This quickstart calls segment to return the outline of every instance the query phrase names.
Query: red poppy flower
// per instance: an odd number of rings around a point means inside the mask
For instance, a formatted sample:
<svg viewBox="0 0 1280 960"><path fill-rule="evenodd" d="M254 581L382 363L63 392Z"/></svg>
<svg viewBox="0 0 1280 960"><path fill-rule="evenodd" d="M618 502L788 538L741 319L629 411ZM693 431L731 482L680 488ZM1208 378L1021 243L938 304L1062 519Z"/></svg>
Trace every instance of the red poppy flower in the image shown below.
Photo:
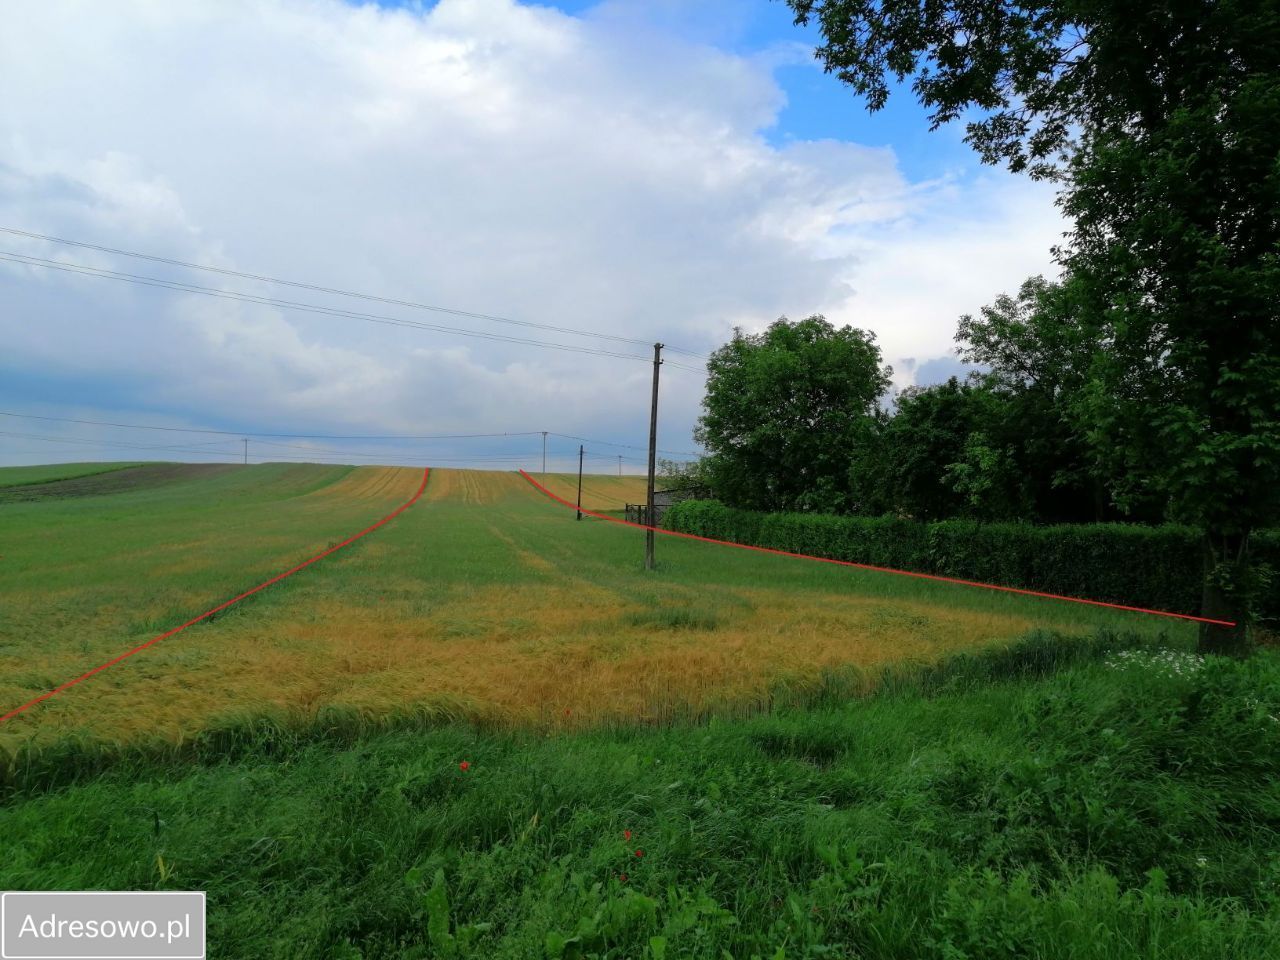
<svg viewBox="0 0 1280 960"><path fill-rule="evenodd" d="M642 858L645 855L643 849L637 848L634 855L638 858Z"/></svg>
<svg viewBox="0 0 1280 960"><path fill-rule="evenodd" d="M619 876L619 881L622 883L626 883L628 879L627 873L621 873Z"/></svg>
<svg viewBox="0 0 1280 960"><path fill-rule="evenodd" d="M463 771L467 771L470 766L469 762L464 760L459 763L459 769Z"/></svg>
<svg viewBox="0 0 1280 960"><path fill-rule="evenodd" d="M629 829L624 829L624 839L630 840L632 836L632 831Z"/></svg>

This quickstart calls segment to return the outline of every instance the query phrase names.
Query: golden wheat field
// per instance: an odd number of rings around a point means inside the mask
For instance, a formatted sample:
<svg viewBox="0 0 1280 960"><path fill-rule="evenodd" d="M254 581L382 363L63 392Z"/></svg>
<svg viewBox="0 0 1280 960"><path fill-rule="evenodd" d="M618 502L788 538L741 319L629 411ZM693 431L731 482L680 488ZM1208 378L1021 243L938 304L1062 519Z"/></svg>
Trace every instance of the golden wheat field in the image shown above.
<svg viewBox="0 0 1280 960"><path fill-rule="evenodd" d="M125 741L146 737L183 738L217 722L256 713L309 715L330 706L381 714L415 708L497 724L566 726L659 721L684 711L750 709L781 689L816 685L825 672L859 670L1002 642L1038 626L1084 631L1102 623L1151 630L1156 626L1124 615L659 537L659 570L642 571L642 531L575 516L513 473L433 469L424 498L382 529L215 617L156 644L0 725L0 745L10 750L64 736ZM45 497L1 504L6 533L0 576L0 714L93 669L375 522L411 496L423 477L420 469L267 465L244 467L141 467L47 485ZM584 506L609 511L643 498L643 479L591 476L584 480ZM571 500L577 478L560 474L544 482Z"/></svg>

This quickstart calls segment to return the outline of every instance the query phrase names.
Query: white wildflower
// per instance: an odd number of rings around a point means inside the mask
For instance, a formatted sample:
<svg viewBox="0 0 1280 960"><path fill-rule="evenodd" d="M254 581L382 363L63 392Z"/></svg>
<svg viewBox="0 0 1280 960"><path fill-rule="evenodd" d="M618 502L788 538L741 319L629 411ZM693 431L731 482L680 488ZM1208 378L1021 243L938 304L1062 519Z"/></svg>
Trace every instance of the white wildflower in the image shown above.
<svg viewBox="0 0 1280 960"><path fill-rule="evenodd" d="M1129 669L1140 670L1168 678L1187 677L1195 674L1204 666L1205 660L1200 655L1172 650L1147 651L1135 650L1123 650L1112 655L1104 661L1108 668L1120 670Z"/></svg>

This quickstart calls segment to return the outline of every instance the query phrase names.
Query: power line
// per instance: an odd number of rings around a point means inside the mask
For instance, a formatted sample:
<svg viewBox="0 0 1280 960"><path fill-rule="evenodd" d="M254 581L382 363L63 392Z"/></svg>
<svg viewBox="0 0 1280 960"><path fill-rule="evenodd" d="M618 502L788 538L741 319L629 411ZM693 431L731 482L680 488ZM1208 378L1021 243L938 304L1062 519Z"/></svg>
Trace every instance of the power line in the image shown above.
<svg viewBox="0 0 1280 960"><path fill-rule="evenodd" d="M200 428L186 428L84 419L52 417L0 411L0 416L22 419L135 429L142 429L173 432L214 434L238 437L248 436L254 438L342 440L444 440L530 436L541 435L538 431L439 435L337 435L251 432L240 430L224 430Z"/></svg>
<svg viewBox="0 0 1280 960"><path fill-rule="evenodd" d="M176 452L225 457L240 459L241 453L207 449L208 445L203 447L178 445L149 445L118 441L73 437L51 437L22 433L0 432L0 436L20 438L54 443L149 451ZM329 453L348 458L411 463L417 465L425 462L438 463L522 463L536 459L536 454L496 457L485 456L469 457L453 457L390 455L340 451L320 451L315 453ZM273 455L279 460L295 462L314 462L309 457L283 455Z"/></svg>
<svg viewBox="0 0 1280 960"><path fill-rule="evenodd" d="M605 441L555 433L549 433L553 436L575 441L635 450L647 450L646 446ZM675 455L684 455L698 457L704 456L704 454L690 451L679 451L659 449L657 452Z"/></svg>
<svg viewBox="0 0 1280 960"><path fill-rule="evenodd" d="M663 359L663 366L667 366L686 371L701 373L706 371L702 368L692 366L667 359ZM707 360L704 356L702 359Z"/></svg>
<svg viewBox="0 0 1280 960"><path fill-rule="evenodd" d="M425 453L421 455L394 455L328 450L272 444L302 450L306 454L289 454L273 452L259 462L313 463L322 465L393 466L446 465L508 468L512 465L537 462L539 455L536 451L521 455L501 456L443 457ZM178 445L145 445L124 441L102 440L77 437L50 437L24 433L0 432L0 437L12 437L57 444L156 453L183 453L201 457L219 457L233 463L241 459L241 453L209 449L210 444L190 446ZM588 459L613 463L618 459L616 455L587 454ZM39 451L6 451L7 455L39 456ZM626 457L627 463L644 463L639 459Z"/></svg>
<svg viewBox="0 0 1280 960"><path fill-rule="evenodd" d="M381 315L371 314L236 292L91 267L81 264L72 264L0 250L0 260L46 269L164 289L317 314L395 326L427 330L493 341L525 345L574 353L644 361L648 358L620 352L483 332Z"/></svg>
<svg viewBox="0 0 1280 960"><path fill-rule="evenodd" d="M457 462L468 463L518 463L538 459L538 451L527 451L522 453L497 455L486 454L462 457L442 457L429 454L418 454L341 450L295 444L279 443L257 438L258 445L282 449L299 450L312 455L325 455L385 462L405 462L419 463L426 461L441 463ZM91 446L115 447L146 451L164 451L234 457L240 457L238 453L208 449L215 445L235 442L230 439L188 444L141 444L129 441L67 436L52 437L21 432L0 431L0 437L20 438L47 442ZM592 453L589 458L612 462L618 458L614 455ZM636 458L626 457L627 462L641 462ZM307 459L290 456L286 459Z"/></svg>
<svg viewBox="0 0 1280 960"><path fill-rule="evenodd" d="M213 445L229 441L217 441L201 444L197 443L187 444L141 444L134 442L101 440L94 438L64 436L60 437L52 437L21 432L0 431L0 437L19 438L50 442L95 446L118 446L141 450L173 451L235 456L240 454L208 449Z"/></svg>
<svg viewBox="0 0 1280 960"><path fill-rule="evenodd" d="M410 459L421 460L422 458L409 455L392 453L386 454L312 447L302 444L287 444L264 440L257 440L259 445L275 448L294 449L316 453L373 458L383 457L391 459ZM522 454L496 456L490 455L483 455L471 457L445 458L440 462L453 460L471 462L522 462L538 456L536 451Z"/></svg>
<svg viewBox="0 0 1280 960"><path fill-rule="evenodd" d="M345 458L337 462L364 460L387 465L432 463L499 464L522 463L538 460L537 450L515 455L481 455L466 457L442 457L424 453L420 455L338 450L308 447L304 445L275 443L258 439L259 445L301 451L311 456L272 454L272 459L294 462L333 462L320 459L326 457ZM222 440L189 444L142 444L126 441L79 437L52 437L12 431L0 431L0 436L63 444L125 449L150 452L171 452L239 459L241 454L230 451L208 449L216 444L235 442L230 440ZM617 460L619 455L588 453L587 458L611 463ZM628 463L644 463L640 458L622 457Z"/></svg>
<svg viewBox="0 0 1280 960"><path fill-rule="evenodd" d="M41 234L0 225L0 232L133 258L301 289L474 319L585 337L646 346L650 345L645 340L528 321L364 293L223 268L100 245L87 242ZM668 347L675 352L705 360L705 356L692 351Z"/></svg>
<svg viewBox="0 0 1280 960"><path fill-rule="evenodd" d="M20 438L40 441L80 445L118 447L136 450L151 451L181 452L202 455L240 457L237 453L206 449L199 449L195 446L173 445L150 445L131 443L124 441L101 441L85 438L51 437L22 433L0 432L0 436Z"/></svg>
<svg viewBox="0 0 1280 960"><path fill-rule="evenodd" d="M188 428L76 418L65 418L0 411L0 417L62 423L157 431L271 439L346 440L392 441L401 440L441 440L484 439L541 436L544 431L514 431L491 433L436 435L351 435L275 433L197 428ZM578 442L636 450L647 449L640 446L562 434L547 431L547 435ZM701 457L701 453L686 451L658 450L663 453Z"/></svg>

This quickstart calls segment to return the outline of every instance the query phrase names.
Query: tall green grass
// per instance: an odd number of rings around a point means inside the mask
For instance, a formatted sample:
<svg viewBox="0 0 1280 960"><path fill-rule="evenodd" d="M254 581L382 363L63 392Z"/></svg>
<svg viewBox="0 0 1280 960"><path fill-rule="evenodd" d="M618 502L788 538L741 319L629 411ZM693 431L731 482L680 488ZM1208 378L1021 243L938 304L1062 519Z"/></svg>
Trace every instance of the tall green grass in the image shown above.
<svg viewBox="0 0 1280 960"><path fill-rule="evenodd" d="M1208 661L1111 635L1067 640L1040 634L1007 649L879 676L872 695L849 698L859 679L837 676L757 716L649 729L624 726L556 737L484 730L439 716L372 717L332 714L305 727L246 719L166 754L124 751L73 778L12 777L0 810L0 888L207 889L212 957L534 957L1255 958L1274 957L1280 927L1280 657L1267 652L1248 662Z"/></svg>

